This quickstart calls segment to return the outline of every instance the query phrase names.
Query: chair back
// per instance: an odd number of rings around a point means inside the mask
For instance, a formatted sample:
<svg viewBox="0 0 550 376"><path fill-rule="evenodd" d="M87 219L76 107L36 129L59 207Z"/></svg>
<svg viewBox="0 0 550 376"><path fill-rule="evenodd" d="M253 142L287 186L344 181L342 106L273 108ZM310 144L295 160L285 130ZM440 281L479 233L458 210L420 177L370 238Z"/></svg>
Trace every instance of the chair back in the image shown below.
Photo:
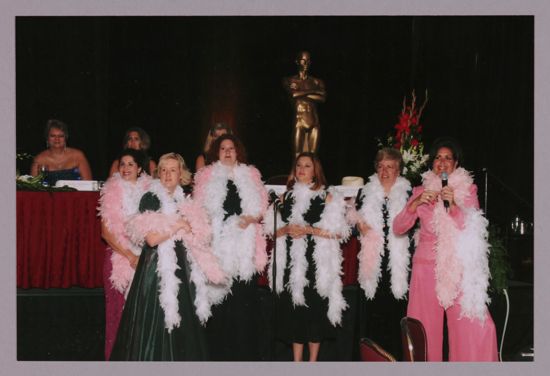
<svg viewBox="0 0 550 376"><path fill-rule="evenodd" d="M401 319L401 328L403 352L403 360L415 362L422 361L427 361L427 357L428 353L427 348L427 338L423 324L419 320L409 317L405 317Z"/></svg>
<svg viewBox="0 0 550 376"><path fill-rule="evenodd" d="M368 338L362 338L360 342L360 353L362 361L379 362L395 362L396 360L393 356L382 348L375 342Z"/></svg>

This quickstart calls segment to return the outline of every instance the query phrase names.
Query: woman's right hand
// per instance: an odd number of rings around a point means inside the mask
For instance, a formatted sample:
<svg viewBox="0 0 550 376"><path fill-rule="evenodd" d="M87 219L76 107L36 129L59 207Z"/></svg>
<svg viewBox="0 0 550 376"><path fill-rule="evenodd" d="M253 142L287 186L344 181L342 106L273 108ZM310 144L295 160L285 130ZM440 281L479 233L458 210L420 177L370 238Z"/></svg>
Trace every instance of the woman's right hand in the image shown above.
<svg viewBox="0 0 550 376"><path fill-rule="evenodd" d="M191 232L191 227L189 223L186 219L182 218L181 218L176 222L175 229L175 233L176 233L181 230L188 233Z"/></svg>
<svg viewBox="0 0 550 376"><path fill-rule="evenodd" d="M359 231L362 236L365 236L368 231L370 230L370 226L368 226L365 222L361 221L357 223L357 226Z"/></svg>
<svg viewBox="0 0 550 376"><path fill-rule="evenodd" d="M416 211L417 207L424 204L429 205L433 204L438 199L439 193L439 192L431 190L424 190L409 206L409 211L413 212Z"/></svg>

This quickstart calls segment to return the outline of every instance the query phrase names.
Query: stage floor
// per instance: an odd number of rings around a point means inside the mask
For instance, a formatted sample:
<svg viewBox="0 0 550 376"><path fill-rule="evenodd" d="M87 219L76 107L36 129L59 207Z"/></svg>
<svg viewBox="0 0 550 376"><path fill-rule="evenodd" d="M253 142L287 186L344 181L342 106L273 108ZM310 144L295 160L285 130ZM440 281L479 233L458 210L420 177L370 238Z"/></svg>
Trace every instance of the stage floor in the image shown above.
<svg viewBox="0 0 550 376"><path fill-rule="evenodd" d="M103 289L68 288L70 289L17 289L17 360L22 361L103 361L105 317ZM531 360L522 358L518 355L533 344L533 284L511 281L509 291L511 304L509 321L503 351L504 361ZM319 361L359 361L358 345L360 336L359 330L360 316L358 307L360 303L359 294L361 290L356 286L347 286L344 290L344 295L349 305L343 316L343 326L339 329L336 340L323 342L319 356ZM261 361L292 361L292 354L290 346L278 341L271 342L271 313L273 309L272 295L266 288L258 287L261 304L260 313L263 327L259 337L263 339L261 343ZM499 347L505 316L505 299L503 295L493 296L490 308L497 328Z"/></svg>

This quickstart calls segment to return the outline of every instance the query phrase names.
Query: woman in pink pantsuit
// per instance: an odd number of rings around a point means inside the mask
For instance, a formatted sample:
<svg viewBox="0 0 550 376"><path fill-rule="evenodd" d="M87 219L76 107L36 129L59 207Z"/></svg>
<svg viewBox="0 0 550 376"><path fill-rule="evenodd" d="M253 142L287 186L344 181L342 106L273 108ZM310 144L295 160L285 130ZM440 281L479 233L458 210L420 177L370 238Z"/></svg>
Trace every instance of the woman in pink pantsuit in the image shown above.
<svg viewBox="0 0 550 376"><path fill-rule="evenodd" d="M432 169L423 174L423 185L413 188L413 193L406 206L394 220L393 229L396 234L403 234L414 226L416 219L421 220L415 253L413 259L407 315L421 321L427 331L428 361L442 361L442 354L444 313L447 317L450 361L498 361L495 325L486 305L489 301L487 293L489 274L488 261L487 222L479 208L477 189L469 173L459 166L462 157L460 147L453 139L438 139L431 148L430 157ZM448 184L443 183L446 175Z"/></svg>

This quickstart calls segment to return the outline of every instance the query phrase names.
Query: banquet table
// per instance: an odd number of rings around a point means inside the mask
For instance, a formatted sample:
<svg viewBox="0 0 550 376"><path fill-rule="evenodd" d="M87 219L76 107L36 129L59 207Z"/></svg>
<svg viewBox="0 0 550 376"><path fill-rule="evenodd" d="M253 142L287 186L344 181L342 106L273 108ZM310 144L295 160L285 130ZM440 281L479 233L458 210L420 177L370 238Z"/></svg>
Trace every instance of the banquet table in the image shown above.
<svg viewBox="0 0 550 376"><path fill-rule="evenodd" d="M17 233L17 288L65 288L74 287L95 288L103 286L102 278L103 258L106 246L101 237L101 223L97 213L99 195L98 191L52 192L16 191Z"/></svg>
<svg viewBox="0 0 550 376"><path fill-rule="evenodd" d="M17 191L17 288L68 288L72 287L95 288L102 287L103 258L105 253L106 245L101 237L101 221L97 214L99 191L49 192ZM357 255L359 248L359 243L356 237L351 237L342 247L344 260L342 266L344 286L357 284ZM266 286L268 281L264 274L259 277L259 284Z"/></svg>

